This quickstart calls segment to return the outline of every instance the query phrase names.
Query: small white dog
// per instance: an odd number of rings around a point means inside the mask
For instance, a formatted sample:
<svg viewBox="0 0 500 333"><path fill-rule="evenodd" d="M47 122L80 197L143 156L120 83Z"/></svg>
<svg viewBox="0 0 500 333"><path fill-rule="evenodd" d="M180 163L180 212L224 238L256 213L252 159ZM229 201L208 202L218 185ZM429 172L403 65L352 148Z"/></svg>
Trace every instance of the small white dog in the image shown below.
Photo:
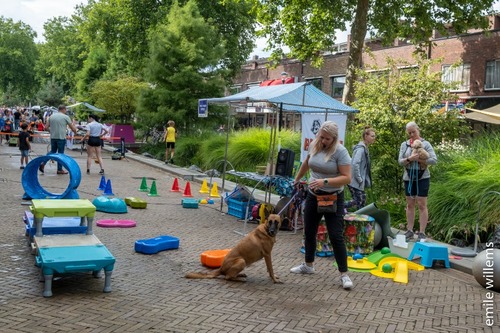
<svg viewBox="0 0 500 333"><path fill-rule="evenodd" d="M419 159L428 159L430 155L429 154L423 147L423 143L419 140L414 140L411 146L412 150L412 155L416 152L418 153Z"/></svg>

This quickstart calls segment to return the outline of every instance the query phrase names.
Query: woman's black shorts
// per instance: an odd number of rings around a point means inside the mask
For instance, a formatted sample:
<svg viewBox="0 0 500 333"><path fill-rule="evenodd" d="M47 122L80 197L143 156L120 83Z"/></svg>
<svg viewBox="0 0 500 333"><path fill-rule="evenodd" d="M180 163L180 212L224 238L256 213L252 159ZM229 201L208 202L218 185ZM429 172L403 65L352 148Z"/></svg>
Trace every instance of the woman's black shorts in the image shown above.
<svg viewBox="0 0 500 333"><path fill-rule="evenodd" d="M88 141L88 145L94 147L100 147L101 145L101 138L98 136L90 136Z"/></svg>

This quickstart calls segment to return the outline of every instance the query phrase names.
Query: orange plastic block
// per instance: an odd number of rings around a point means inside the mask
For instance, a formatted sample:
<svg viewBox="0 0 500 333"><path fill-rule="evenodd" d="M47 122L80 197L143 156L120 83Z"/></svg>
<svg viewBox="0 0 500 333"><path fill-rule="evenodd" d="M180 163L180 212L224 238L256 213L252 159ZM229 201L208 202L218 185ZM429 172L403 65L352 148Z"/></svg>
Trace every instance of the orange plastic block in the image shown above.
<svg viewBox="0 0 500 333"><path fill-rule="evenodd" d="M200 257L201 261L202 264L208 267L213 268L217 268L221 266L224 259L227 254L232 249L223 249L221 250L208 250L202 253Z"/></svg>

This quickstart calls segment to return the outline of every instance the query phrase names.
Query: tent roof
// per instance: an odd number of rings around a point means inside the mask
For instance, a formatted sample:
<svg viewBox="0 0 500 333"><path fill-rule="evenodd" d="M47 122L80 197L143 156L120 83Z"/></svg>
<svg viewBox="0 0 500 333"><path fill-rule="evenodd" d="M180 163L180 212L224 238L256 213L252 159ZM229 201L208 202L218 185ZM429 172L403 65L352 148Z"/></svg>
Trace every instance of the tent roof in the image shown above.
<svg viewBox="0 0 500 333"><path fill-rule="evenodd" d="M67 108L70 108L75 107L79 105L83 105L92 110L92 111L99 112L105 112L105 110L101 109L100 109L88 103L84 102L77 102L77 103L67 106Z"/></svg>
<svg viewBox="0 0 500 333"><path fill-rule="evenodd" d="M466 113L465 116L468 119L494 124L500 125L500 104L483 110L471 109L473 108L467 108L467 111L471 111L473 112Z"/></svg>
<svg viewBox="0 0 500 333"><path fill-rule="evenodd" d="M283 110L289 111L314 113L315 112L348 113L358 112L359 111L338 101L323 92L307 82L275 85L252 88L236 94L224 97L207 99L209 104L239 104L239 106L245 106L249 103L257 103L262 102L277 104L283 103Z"/></svg>

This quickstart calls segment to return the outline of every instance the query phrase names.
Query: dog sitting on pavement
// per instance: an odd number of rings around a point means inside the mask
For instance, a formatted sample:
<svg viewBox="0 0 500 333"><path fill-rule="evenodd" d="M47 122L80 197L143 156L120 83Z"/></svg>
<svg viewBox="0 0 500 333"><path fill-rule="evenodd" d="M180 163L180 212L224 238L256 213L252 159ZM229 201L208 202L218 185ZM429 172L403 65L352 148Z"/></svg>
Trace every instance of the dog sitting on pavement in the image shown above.
<svg viewBox="0 0 500 333"><path fill-rule="evenodd" d="M282 283L274 273L272 264L271 255L272 249L276 240L276 236L281 224L280 216L276 214L270 214L264 223L261 224L241 240L225 257L220 268L214 271L206 273L198 272L187 273L185 277L188 278L198 279L215 278L223 274L226 280L237 281L243 282L246 276L242 271L251 264L264 258L269 275L274 283Z"/></svg>

